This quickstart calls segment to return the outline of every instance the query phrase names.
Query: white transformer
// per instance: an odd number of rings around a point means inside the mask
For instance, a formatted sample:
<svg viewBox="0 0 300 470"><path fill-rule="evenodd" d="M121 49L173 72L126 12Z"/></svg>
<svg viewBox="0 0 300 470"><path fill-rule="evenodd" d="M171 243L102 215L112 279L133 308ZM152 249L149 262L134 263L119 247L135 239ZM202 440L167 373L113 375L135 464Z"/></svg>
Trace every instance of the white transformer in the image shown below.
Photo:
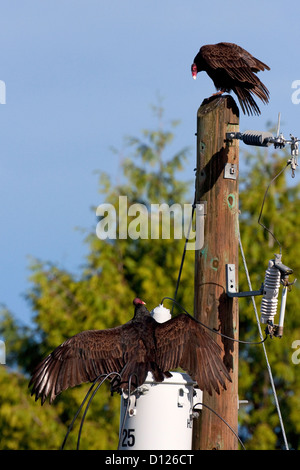
<svg viewBox="0 0 300 470"><path fill-rule="evenodd" d="M193 405L202 401L202 391L194 387L195 383L188 374L172 372L172 378L167 378L161 383L155 383L149 371L144 384L140 387L129 397L123 393L121 397L120 429L119 434L119 449L124 450L190 450L192 445ZM202 406L197 406L198 410Z"/></svg>

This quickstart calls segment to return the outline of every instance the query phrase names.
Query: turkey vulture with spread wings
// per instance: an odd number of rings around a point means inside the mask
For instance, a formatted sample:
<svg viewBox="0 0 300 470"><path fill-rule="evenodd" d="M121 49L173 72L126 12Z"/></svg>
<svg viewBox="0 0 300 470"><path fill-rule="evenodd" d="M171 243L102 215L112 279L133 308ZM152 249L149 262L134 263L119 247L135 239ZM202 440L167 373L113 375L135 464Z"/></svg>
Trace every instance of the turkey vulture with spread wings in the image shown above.
<svg viewBox="0 0 300 470"><path fill-rule="evenodd" d="M84 331L70 338L60 345L37 366L32 376L29 386L33 385L31 394L36 396L36 401L40 396L42 405L48 396L51 404L58 394L70 387L78 385L84 382L94 382L100 375L115 372L119 373L119 380L112 380L111 387L113 392L128 388L130 376L135 387L142 385L146 378L148 371L152 372L155 381L162 382L164 378L171 376L169 370L181 367L196 381L200 389L207 390L210 395L213 390L220 394L220 386L226 390L225 379L231 381L230 376L221 358L221 348L209 335L203 327L192 317L183 313L163 323L158 323L151 315L142 300L137 298L133 301L135 308L134 317L124 325L104 330L90 330Z"/></svg>
<svg viewBox="0 0 300 470"><path fill-rule="evenodd" d="M244 49L233 43L222 42L214 45L206 45L202 46L197 54L191 67L193 77L195 80L198 72L205 71L213 81L216 88L219 92L215 94L233 91L237 96L243 113L259 115L260 110L252 95L256 95L263 103L267 104L269 100L269 91L256 75L258 71L271 70L268 66L254 57Z"/></svg>

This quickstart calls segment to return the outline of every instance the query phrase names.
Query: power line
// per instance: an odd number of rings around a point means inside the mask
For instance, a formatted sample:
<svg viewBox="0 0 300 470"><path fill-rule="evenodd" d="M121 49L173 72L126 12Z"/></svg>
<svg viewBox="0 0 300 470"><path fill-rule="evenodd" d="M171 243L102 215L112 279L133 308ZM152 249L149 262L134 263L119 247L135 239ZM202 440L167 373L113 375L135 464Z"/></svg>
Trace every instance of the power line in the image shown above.
<svg viewBox="0 0 300 470"><path fill-rule="evenodd" d="M172 301L173 302L184 311L184 313L192 318L198 323L205 328L211 331L212 332L232 341L244 344L249 344L256 345L264 343L268 337L268 335L261 341L256 342L254 341L245 341L238 339L233 338L222 333L208 326L195 318L178 302L174 299L170 297L164 297L161 301L161 306L163 302L163 301L167 299Z"/></svg>
<svg viewBox="0 0 300 470"><path fill-rule="evenodd" d="M274 233L261 222L261 219L264 206L268 191L271 185L285 170L290 163L289 161L288 161L285 166L285 167L281 169L269 183L266 189L263 200L259 215L258 222L258 224L262 226L273 238L279 246L280 252L281 255L282 249L281 244L275 236Z"/></svg>
<svg viewBox="0 0 300 470"><path fill-rule="evenodd" d="M193 410L198 410L195 408L197 405L201 405L205 407L215 414L227 427L228 425L228 427L236 437L240 443L244 451L245 450L246 450L244 445L242 441L238 435L230 425L214 410L206 404L199 402L198 402L193 406Z"/></svg>
<svg viewBox="0 0 300 470"><path fill-rule="evenodd" d="M77 445L77 449L78 451L79 447L81 435L83 424L86 414L91 402L99 388L103 383L103 382L111 376L115 376L113 380L115 380L117 376L121 378L120 374L117 372L113 372L109 374L102 374L97 377L96 378L93 382L85 396L82 402L74 416L72 421L68 428L68 429L62 444L60 448L62 451L66 443L66 441L70 433L73 428L75 422L87 399L90 394L92 391L95 385L101 378L102 377L102 381L98 384L95 390L90 398L85 410L81 423L80 428L78 435Z"/></svg>

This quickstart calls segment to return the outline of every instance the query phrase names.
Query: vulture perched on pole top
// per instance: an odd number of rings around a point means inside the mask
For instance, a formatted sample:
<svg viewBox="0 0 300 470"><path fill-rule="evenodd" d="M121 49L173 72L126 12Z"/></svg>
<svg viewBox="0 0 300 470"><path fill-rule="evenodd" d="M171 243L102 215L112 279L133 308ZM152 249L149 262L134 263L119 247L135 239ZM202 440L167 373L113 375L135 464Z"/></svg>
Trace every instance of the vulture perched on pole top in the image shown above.
<svg viewBox="0 0 300 470"><path fill-rule="evenodd" d="M207 390L210 395L214 389L219 394L221 388L226 389L225 379L232 381L221 357L221 348L198 322L189 315L182 313L163 323L158 323L151 315L142 300L136 298L133 302L135 308L134 317L125 324L114 328L103 330L90 330L84 331L70 338L60 345L37 366L33 373L29 386L33 386L31 395L35 395L35 399L41 398L42 405L49 395L50 404L62 391L85 382L93 382L102 374L118 373L118 378L112 379L110 390L120 392L128 389L129 379L134 387L141 386L145 381L148 371L152 372L153 377L156 382L162 382L165 377L171 377L170 370L180 367L188 373L197 383L200 389Z"/></svg>
<svg viewBox="0 0 300 470"><path fill-rule="evenodd" d="M195 80L198 72L205 71L213 81L215 86L218 91L215 95L232 91L237 95L240 105L244 114L253 115L260 115L260 110L252 95L256 95L263 103L267 104L269 100L269 91L256 75L258 71L270 70L269 66L254 57L244 49L233 43L222 42L214 45L206 45L202 46L197 54L191 67L192 75Z"/></svg>

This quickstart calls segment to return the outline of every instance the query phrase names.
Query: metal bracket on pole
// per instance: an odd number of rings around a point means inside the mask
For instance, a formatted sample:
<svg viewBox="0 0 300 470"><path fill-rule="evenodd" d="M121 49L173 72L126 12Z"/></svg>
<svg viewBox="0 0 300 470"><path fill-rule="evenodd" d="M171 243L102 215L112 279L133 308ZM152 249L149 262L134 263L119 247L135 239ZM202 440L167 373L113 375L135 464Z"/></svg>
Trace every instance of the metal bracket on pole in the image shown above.
<svg viewBox="0 0 300 470"><path fill-rule="evenodd" d="M224 170L224 178L227 179L231 179L236 180L237 178L237 165L232 163L226 163Z"/></svg>
<svg viewBox="0 0 300 470"><path fill-rule="evenodd" d="M235 264L226 264L226 292L229 297L237 297L241 298L242 297L249 297L254 296L263 295L263 284L260 289L261 290L249 291L241 292L237 292L236 282L235 275Z"/></svg>

